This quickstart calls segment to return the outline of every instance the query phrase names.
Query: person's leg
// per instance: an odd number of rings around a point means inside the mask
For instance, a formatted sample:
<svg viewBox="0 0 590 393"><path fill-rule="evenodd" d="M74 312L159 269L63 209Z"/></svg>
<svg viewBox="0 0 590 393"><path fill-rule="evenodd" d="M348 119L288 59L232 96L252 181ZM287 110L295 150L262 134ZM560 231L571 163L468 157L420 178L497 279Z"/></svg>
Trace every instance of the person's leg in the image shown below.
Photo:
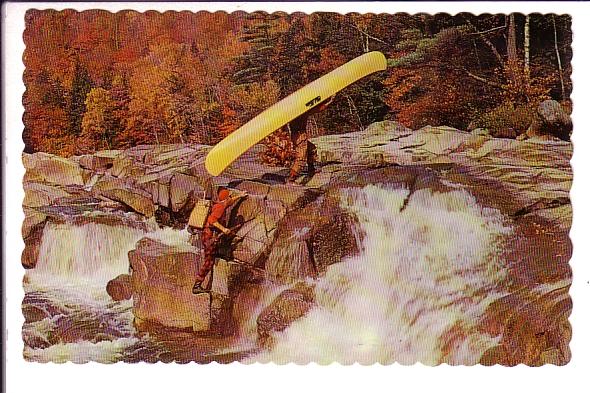
<svg viewBox="0 0 590 393"><path fill-rule="evenodd" d="M289 181L293 181L302 174L303 169L307 162L307 143L308 142L304 141L298 144L295 148L296 157L291 168L289 177Z"/></svg>
<svg viewBox="0 0 590 393"><path fill-rule="evenodd" d="M307 157L308 172L310 177L312 177L316 172L315 163L317 154L317 150L315 146L312 142L307 141L307 151L306 153Z"/></svg>
<svg viewBox="0 0 590 393"><path fill-rule="evenodd" d="M214 238L212 238L205 236L203 240L204 251L204 255L203 262L198 271L195 283L193 287L193 293L197 294L208 291L201 285L211 270L215 262L216 244L217 243Z"/></svg>

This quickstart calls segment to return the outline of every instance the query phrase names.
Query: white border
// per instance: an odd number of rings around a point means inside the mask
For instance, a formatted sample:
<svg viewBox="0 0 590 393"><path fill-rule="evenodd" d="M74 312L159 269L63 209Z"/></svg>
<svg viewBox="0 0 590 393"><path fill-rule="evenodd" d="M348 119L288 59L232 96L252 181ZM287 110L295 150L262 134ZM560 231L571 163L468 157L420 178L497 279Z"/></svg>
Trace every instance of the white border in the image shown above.
<svg viewBox="0 0 590 393"><path fill-rule="evenodd" d="M589 312L590 308L590 269L586 258L590 253L584 225L590 221L589 194L590 121L584 114L589 102L590 83L586 73L590 68L588 44L590 25L584 17L590 10L588 4L579 2L457 3L404 3L382 2L350 3L240 3L3 3L2 18L4 115L5 171L5 200L4 219L7 343L6 359L7 392L119 392L128 391L151 392L170 391L181 392L270 391L276 392L345 391L362 392L409 389L413 391L436 390L498 392L500 388L510 392L520 388L529 391L581 391L587 389L587 373L590 368ZM430 368L419 365L413 367L391 366L323 366L225 365L129 364L106 365L42 364L25 362L22 357L21 325L23 321L20 308L22 298L20 254L23 248L20 227L24 217L21 208L23 195L21 181L24 171L20 161L22 126L23 65L21 58L23 51L24 12L30 8L73 8L79 10L99 8L115 11L123 9L150 10L223 10L307 12L317 11L390 13L443 12L502 13L513 12L570 13L573 17L574 51L574 156L572 163L575 172L572 193L574 220L571 236L574 243L574 255L570 263L574 271L574 282L570 292L574 300L574 309L570 320L573 324L572 359L568 366L532 368L521 366L514 368L477 366L472 368L443 366Z"/></svg>

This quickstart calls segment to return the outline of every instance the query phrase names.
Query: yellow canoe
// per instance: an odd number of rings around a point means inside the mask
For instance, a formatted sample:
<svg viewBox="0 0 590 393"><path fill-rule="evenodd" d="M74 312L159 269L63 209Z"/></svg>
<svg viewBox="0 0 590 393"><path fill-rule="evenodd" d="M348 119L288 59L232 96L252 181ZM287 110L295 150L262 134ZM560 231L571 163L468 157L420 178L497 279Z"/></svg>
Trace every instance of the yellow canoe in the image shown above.
<svg viewBox="0 0 590 393"><path fill-rule="evenodd" d="M205 166L210 175L217 176L228 166L250 148L270 134L351 84L368 75L381 70L385 70L387 65L385 56L380 52L375 51L367 53L350 61L303 87L267 109L219 142L208 154L205 161Z"/></svg>

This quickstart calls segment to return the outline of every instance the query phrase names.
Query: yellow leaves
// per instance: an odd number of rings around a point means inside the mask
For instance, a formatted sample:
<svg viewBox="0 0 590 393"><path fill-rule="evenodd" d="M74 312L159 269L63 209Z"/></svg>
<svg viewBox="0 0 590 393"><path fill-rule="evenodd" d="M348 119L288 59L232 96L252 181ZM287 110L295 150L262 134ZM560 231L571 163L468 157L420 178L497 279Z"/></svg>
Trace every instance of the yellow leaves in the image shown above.
<svg viewBox="0 0 590 393"><path fill-rule="evenodd" d="M252 83L247 86L238 86L234 88L230 97L231 101L233 107L241 109L240 113L243 120L246 120L261 112L279 100L280 94L280 86L275 82L269 79L269 81L258 83Z"/></svg>

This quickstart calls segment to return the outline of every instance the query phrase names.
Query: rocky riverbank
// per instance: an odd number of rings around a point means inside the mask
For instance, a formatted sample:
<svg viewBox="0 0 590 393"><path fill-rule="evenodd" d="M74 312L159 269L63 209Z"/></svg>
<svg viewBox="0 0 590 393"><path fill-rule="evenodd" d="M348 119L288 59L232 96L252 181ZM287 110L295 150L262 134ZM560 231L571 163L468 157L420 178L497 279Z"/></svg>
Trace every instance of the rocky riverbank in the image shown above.
<svg viewBox="0 0 590 393"><path fill-rule="evenodd" d="M106 290L116 302L130 298L137 331L190 331L203 336L239 336L246 319L255 320L260 347L271 348L292 323L317 307L314 280L325 275L330 266L361 253L364 234L356 216L344 207L342 190L378 184L389 189L408 189L401 211L422 191L445 194L462 189L474 197L479 207L498 210L513 232L505 237L498 254L508 272L503 280L494 284L502 288L477 321L481 334L499 338L480 359L484 364L565 364L569 359L570 328L567 319L571 310L569 258L572 250L568 235L572 216L569 192L573 175L569 163L572 152L571 143L542 136L521 141L492 138L481 130L466 132L447 127L426 127L413 131L398 123L385 121L355 133L315 137L322 169L304 185L284 185L287 169L265 165L259 158L261 145L250 150L213 182L246 192L250 196L229 211L230 225L240 225L236 238L226 245L210 279L211 293L195 296L190 292L202 252L190 244L184 228L196 199L201 198L208 179L202 163L210 147L195 145L139 146L123 151L107 151L66 159L43 153L25 154L22 161L26 167L23 236L25 247L22 257L23 267L34 270L44 250L43 240L50 226L81 227L89 224L126 229L140 235L128 255L128 271L109 277ZM440 339L440 361L447 361L466 333L459 322L449 327ZM270 285L276 289L274 298L250 307L252 319L238 315L252 299L245 295L245 289Z"/></svg>

